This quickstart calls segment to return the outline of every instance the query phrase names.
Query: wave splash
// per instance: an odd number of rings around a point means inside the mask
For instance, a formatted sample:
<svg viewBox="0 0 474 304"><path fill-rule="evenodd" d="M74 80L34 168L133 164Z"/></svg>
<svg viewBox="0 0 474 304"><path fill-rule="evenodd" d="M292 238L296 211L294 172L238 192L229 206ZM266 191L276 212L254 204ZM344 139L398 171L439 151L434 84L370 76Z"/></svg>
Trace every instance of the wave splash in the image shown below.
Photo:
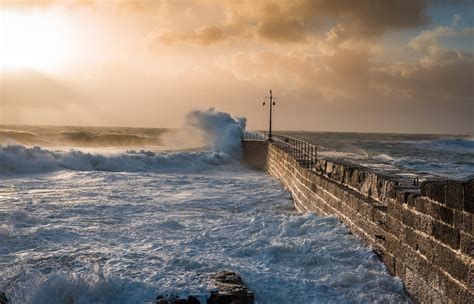
<svg viewBox="0 0 474 304"><path fill-rule="evenodd" d="M187 126L188 125L201 131L205 143L213 150L219 152L223 152L234 158L241 156L241 143L240 141L244 133L246 125L246 118L232 117L230 114L222 112L217 112L213 107L206 111L191 111L186 117Z"/></svg>

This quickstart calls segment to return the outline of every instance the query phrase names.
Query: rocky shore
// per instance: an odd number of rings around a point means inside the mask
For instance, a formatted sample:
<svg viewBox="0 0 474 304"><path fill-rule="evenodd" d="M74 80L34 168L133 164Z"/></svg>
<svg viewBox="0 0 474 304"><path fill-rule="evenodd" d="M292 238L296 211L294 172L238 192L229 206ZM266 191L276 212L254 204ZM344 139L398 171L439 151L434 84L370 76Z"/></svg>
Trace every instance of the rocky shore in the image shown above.
<svg viewBox="0 0 474 304"><path fill-rule="evenodd" d="M252 304L254 301L254 293L247 289L240 276L234 272L230 271L221 271L203 276L203 279L216 286L216 291L213 291L207 301L208 304ZM174 297L165 297L160 294L154 302L154 304L201 304L197 296L190 295L187 299L185 299Z"/></svg>

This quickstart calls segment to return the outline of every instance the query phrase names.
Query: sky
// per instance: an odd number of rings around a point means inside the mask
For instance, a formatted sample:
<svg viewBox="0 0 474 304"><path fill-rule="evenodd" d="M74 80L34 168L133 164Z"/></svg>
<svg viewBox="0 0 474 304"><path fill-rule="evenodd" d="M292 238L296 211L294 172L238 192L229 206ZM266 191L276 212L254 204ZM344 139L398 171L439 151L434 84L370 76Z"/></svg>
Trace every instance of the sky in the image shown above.
<svg viewBox="0 0 474 304"><path fill-rule="evenodd" d="M248 129L264 129L267 125L269 109L261 104L271 88L277 98L274 110L274 129L287 130L371 132L474 134L474 1L368 0L177 0L173 1L147 0L0 0L0 124L75 125L84 126L181 127L188 112L195 109L215 108L248 119Z"/></svg>

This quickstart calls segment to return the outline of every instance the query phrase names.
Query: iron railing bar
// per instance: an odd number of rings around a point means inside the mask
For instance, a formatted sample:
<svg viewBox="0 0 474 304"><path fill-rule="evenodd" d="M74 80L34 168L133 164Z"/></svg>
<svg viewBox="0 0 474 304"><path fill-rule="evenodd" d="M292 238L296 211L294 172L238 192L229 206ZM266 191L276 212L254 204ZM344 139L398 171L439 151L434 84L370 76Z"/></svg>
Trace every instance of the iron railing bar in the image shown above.
<svg viewBox="0 0 474 304"><path fill-rule="evenodd" d="M271 141L283 144L283 149L288 153L294 157L301 165L311 170L314 170L318 160L317 153L317 146L303 140L298 139L293 137L275 133L274 132ZM243 139L260 140L264 141L268 140L268 133L255 131L257 132L245 132L242 137Z"/></svg>

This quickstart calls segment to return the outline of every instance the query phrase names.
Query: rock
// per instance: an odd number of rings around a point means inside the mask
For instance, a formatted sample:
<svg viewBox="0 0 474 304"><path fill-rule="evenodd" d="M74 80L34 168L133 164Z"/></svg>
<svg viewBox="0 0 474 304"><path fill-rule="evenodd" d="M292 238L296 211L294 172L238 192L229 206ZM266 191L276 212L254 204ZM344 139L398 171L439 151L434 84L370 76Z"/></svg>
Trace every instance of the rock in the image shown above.
<svg viewBox="0 0 474 304"><path fill-rule="evenodd" d="M239 275L231 271L220 271L222 272L211 273L203 276L203 279L212 285L216 286L217 291L212 291L210 296L207 301L208 304L252 304L254 301L254 293L248 290ZM155 299L154 304L201 304L196 296L191 295L186 299L175 297L165 297L161 295Z"/></svg>
<svg viewBox="0 0 474 304"><path fill-rule="evenodd" d="M176 298L178 297L165 298L162 296L158 296L154 303L155 304L200 304L200 302L196 297L192 296L190 296L186 299Z"/></svg>
<svg viewBox="0 0 474 304"><path fill-rule="evenodd" d="M254 293L248 290L242 280L240 276L234 272L230 271L223 271L221 272L213 273L210 278L217 287L218 291L212 292L210 297L208 300L208 304L252 304L254 300Z"/></svg>
<svg viewBox="0 0 474 304"><path fill-rule="evenodd" d="M8 304L9 302L4 292L0 292L0 304Z"/></svg>

